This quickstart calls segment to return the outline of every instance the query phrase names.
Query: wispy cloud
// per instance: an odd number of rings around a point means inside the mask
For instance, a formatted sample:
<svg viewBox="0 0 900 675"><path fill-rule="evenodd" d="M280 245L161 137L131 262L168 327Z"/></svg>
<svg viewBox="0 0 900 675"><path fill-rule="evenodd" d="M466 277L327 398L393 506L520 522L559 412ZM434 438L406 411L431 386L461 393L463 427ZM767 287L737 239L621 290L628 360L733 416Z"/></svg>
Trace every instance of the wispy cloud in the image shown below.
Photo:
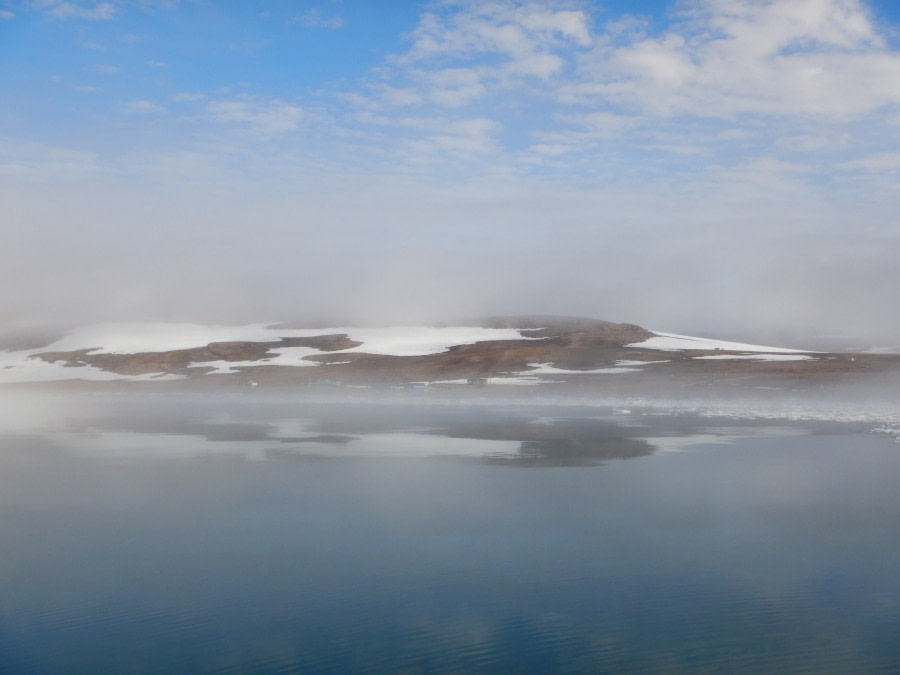
<svg viewBox="0 0 900 675"><path fill-rule="evenodd" d="M206 108L212 118L220 122L234 124L247 129L258 135L269 136L293 132L299 128L304 114L300 106L278 99L267 99L248 95L244 95L228 100L209 101Z"/></svg>
<svg viewBox="0 0 900 675"><path fill-rule="evenodd" d="M63 175L67 176L82 177L98 172L101 167L95 154L91 152L47 144L0 137L0 175L17 176Z"/></svg>
<svg viewBox="0 0 900 675"><path fill-rule="evenodd" d="M415 29L410 33L410 50L392 57L393 63L425 100L449 107L459 107L483 97L490 89L513 87L529 81L546 82L562 73L572 49L587 49L592 43L588 14L581 9L549 8L535 2L514 2L507 0L497 0L490 2L469 1L446 3L436 11L424 13Z"/></svg>
<svg viewBox="0 0 900 675"><path fill-rule="evenodd" d="M107 20L114 18L117 10L114 4L107 2L101 2L90 6L86 6L72 2L67 1L63 2L43 2L38 4L48 15L58 19Z"/></svg>
<svg viewBox="0 0 900 675"><path fill-rule="evenodd" d="M900 171L900 152L894 151L871 154L861 158L845 162L840 164L839 168L851 170L858 170L874 172L885 172Z"/></svg>
<svg viewBox="0 0 900 675"><path fill-rule="evenodd" d="M314 28L335 30L344 26L344 20L338 16L325 16L319 8L312 8L295 16L290 20L306 28Z"/></svg>
<svg viewBox="0 0 900 675"><path fill-rule="evenodd" d="M674 6L673 20L662 30L628 15L601 24L582 2L541 3L530 0L450 0L429 6L408 36L408 50L390 56L362 88L341 97L352 108L374 113L363 121L389 115L448 121L487 118L510 132L495 138L508 158L526 153L564 163L629 138L629 153L644 152L675 167L665 156L682 156L680 166L701 168L709 162L729 164L775 151L787 155L818 153L818 161L838 162L847 157L827 157L826 151L842 152L851 136L870 137L874 127L896 128L900 103L900 56L880 33L866 5L860 0L788 0L777 2L699 0ZM799 121L815 133L796 128Z"/></svg>
<svg viewBox="0 0 900 675"><path fill-rule="evenodd" d="M194 102L203 100L207 97L205 94L196 92L181 92L174 95L171 99L177 102Z"/></svg>
<svg viewBox="0 0 900 675"><path fill-rule="evenodd" d="M166 112L166 108L151 100L142 99L138 100L133 100L125 103L122 108L124 112L131 114L157 114Z"/></svg>
<svg viewBox="0 0 900 675"><path fill-rule="evenodd" d="M9 10L4 9L0 9L0 20L10 20L15 18L15 13Z"/></svg>
<svg viewBox="0 0 900 675"><path fill-rule="evenodd" d="M856 0L821 0L817 2L766 2L699 0L691 4L662 36L632 32L625 42L604 40L583 60L575 80L560 92L569 102L583 104L619 104L660 116L689 115L700 117L728 117L747 114L812 116L843 120L900 102L900 55L888 50L877 32L864 5Z"/></svg>

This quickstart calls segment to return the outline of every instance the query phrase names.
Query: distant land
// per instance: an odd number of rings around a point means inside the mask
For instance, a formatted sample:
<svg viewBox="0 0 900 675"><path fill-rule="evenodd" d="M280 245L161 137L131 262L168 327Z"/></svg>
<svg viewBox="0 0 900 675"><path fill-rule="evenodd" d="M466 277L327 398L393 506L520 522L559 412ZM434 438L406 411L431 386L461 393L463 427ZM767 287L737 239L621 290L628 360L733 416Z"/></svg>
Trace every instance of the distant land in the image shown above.
<svg viewBox="0 0 900 675"><path fill-rule="evenodd" d="M400 388L460 390L471 388L507 389L521 384L546 391L565 390L637 391L646 387L795 388L806 389L900 372L900 354L818 352L716 340L651 331L636 325L583 318L543 316L513 317L488 318L443 325L372 327L307 327L296 324L211 325L184 323L111 323L83 326L51 335L14 331L0 332L0 385L58 383L146 387L299 386Z"/></svg>

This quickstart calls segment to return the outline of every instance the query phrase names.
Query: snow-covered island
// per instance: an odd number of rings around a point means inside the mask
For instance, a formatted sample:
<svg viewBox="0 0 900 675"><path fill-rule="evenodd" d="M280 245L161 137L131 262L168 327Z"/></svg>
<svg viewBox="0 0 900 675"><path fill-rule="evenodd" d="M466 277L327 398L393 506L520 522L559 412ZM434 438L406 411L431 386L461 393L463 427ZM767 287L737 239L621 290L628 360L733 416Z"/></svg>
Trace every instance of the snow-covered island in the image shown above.
<svg viewBox="0 0 900 675"><path fill-rule="evenodd" d="M190 323L110 323L80 326L39 342L0 343L0 385L65 381L208 385L299 385L324 384L401 386L412 381L440 387L527 385L549 387L634 386L638 383L675 381L699 385L726 382L732 386L761 387L777 382L793 385L900 370L900 354L827 353L704 338L648 330L635 325L592 320L551 317L508 317L454 325L364 327L360 326L308 327L286 324L213 325Z"/></svg>

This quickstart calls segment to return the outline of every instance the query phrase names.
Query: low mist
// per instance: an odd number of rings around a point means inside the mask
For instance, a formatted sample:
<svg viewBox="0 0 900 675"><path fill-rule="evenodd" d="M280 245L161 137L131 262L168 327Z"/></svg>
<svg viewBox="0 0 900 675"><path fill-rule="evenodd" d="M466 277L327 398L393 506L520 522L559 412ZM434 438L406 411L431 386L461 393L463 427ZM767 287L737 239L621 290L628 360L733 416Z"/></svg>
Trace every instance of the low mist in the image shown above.
<svg viewBox="0 0 900 675"><path fill-rule="evenodd" d="M900 319L889 307L900 291L899 244L887 235L881 213L818 203L810 193L796 203L767 199L764 191L645 198L639 184L613 189L574 189L522 180L440 187L430 182L364 182L339 189L332 178L320 188L287 192L253 183L207 193L118 182L87 182L81 190L59 189L60 198L50 205L33 191L5 188L2 209L13 230L13 245L0 252L0 315L5 324L157 320L210 322L293 321L390 324L445 321L486 315L543 314L586 316L674 332L713 334L744 339L774 339L810 349L826 343L860 349L891 341L900 331ZM851 217L873 223L864 233L845 234L840 222Z"/></svg>

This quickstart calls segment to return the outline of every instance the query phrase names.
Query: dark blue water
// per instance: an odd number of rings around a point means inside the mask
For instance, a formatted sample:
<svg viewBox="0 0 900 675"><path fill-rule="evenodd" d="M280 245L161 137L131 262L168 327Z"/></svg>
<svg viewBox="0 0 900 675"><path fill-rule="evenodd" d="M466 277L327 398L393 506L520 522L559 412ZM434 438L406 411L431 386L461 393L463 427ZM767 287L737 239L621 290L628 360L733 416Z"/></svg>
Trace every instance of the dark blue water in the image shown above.
<svg viewBox="0 0 900 675"><path fill-rule="evenodd" d="M234 409L217 421L208 411L70 421L47 432L6 434L0 446L0 673L205 672L899 672L900 661L900 445L884 435L845 425L710 426L708 421L637 414L589 419L581 409L543 419L536 411L431 410L406 428L384 411L373 414L353 407L300 414L293 428L284 412L236 422Z"/></svg>

